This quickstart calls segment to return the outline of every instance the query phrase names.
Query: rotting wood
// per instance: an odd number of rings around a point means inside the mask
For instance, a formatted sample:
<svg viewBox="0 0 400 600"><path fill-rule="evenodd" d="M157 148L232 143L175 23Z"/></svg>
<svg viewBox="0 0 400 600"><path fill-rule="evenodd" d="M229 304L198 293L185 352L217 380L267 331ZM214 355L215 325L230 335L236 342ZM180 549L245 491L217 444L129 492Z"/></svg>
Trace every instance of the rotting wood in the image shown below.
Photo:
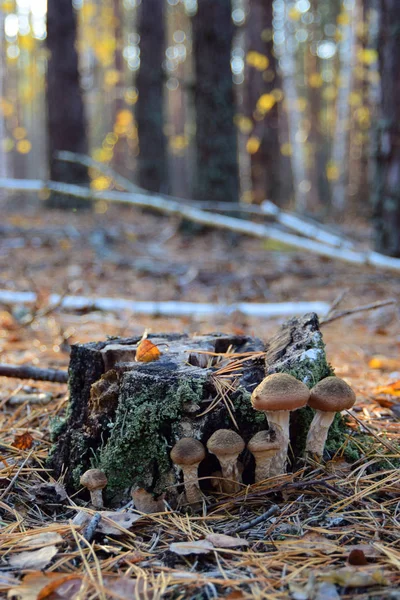
<svg viewBox="0 0 400 600"><path fill-rule="evenodd" d="M109 481L106 497L108 503L115 504L126 501L131 487L143 488L157 496L166 491L168 503L177 503L179 477L171 462L169 454L173 445L182 437L194 437L206 445L208 439L218 428L236 429L230 414L232 410L240 434L247 443L256 432L268 428L265 416L251 407L250 393L266 374L279 371L289 372L310 386L333 372L326 360L323 342L315 313L289 320L267 344L256 338L218 334L193 337L175 334L149 335L149 339L162 349L161 359L150 363L141 363L134 360L139 337L72 346L70 369L70 402L65 421L54 427L55 442L49 463L55 477L63 473L68 488L77 488L81 473L89 467L103 468ZM208 490L211 475L219 466L216 458L209 453L198 469L203 489ZM246 450L241 457L244 465L243 483L251 483L254 477L254 459ZM291 430L292 448L297 448L300 456L302 439L307 433L298 428L300 421ZM194 360L196 354L208 357L207 361ZM307 427L310 415L305 414L302 427ZM220 402L215 402L218 394L222 395ZM214 409L206 410L214 402ZM229 367L233 375L229 378Z"/></svg>

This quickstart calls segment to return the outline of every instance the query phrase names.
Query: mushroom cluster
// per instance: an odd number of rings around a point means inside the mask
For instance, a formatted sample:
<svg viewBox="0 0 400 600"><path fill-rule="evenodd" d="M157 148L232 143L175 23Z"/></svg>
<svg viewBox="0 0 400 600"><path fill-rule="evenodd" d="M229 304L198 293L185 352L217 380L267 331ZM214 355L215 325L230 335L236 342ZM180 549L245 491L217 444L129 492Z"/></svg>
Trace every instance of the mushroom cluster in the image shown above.
<svg viewBox="0 0 400 600"><path fill-rule="evenodd" d="M254 389L251 400L254 409L265 413L268 421L268 429L260 431L249 440L247 448L254 457L255 463L255 481L259 482L285 472L289 445L289 429L290 413L307 405L315 410L315 415L309 429L306 444L306 453L321 458L323 454L330 427L337 413L352 407L356 401L355 393L347 383L341 379L333 376L323 379L310 390L305 384L289 374L277 373L268 376ZM173 447L170 454L173 464L182 471L186 500L192 506L198 505L202 500L202 494L199 483L198 472L200 464L206 457L207 451L218 459L221 471L213 474L210 484L227 494L237 493L241 488L243 466L239 459L246 446L245 442L237 432L229 429L218 429L209 438L205 447L200 441L192 437L183 437ZM80 482L90 491L92 507L103 508L102 490L107 484L106 475L98 469L90 469L82 475ZM157 500L144 488L132 488L132 497L137 508L142 512L157 512L163 509L164 495ZM215 478L220 475L221 480Z"/></svg>

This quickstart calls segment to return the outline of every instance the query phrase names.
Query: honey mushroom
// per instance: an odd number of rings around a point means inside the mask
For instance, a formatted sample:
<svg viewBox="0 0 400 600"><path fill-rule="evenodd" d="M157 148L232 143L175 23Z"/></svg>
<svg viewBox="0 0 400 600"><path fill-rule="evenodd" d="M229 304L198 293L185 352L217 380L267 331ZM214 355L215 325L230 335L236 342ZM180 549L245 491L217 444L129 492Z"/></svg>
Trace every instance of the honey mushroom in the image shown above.
<svg viewBox="0 0 400 600"><path fill-rule="evenodd" d="M322 380L311 389L308 405L316 411L307 436L306 445L306 453L322 457L330 427L335 417L336 413L350 408L354 405L356 398L355 394L351 387L343 380L333 375Z"/></svg>
<svg viewBox="0 0 400 600"><path fill-rule="evenodd" d="M252 437L248 443L247 448L253 455L256 463L255 472L255 482L259 482L269 478L273 462L282 445L282 436L275 429L271 428L268 430L264 430L257 433Z"/></svg>
<svg viewBox="0 0 400 600"><path fill-rule="evenodd" d="M238 457L245 447L245 443L239 434L234 431L226 429L219 429L212 434L207 443L208 450L217 457L220 464L224 481L221 482L222 490L226 493L236 493L240 488L241 477L238 466Z"/></svg>
<svg viewBox="0 0 400 600"><path fill-rule="evenodd" d="M186 437L178 441L171 450L170 456L173 463L182 469L183 475L186 498L189 504L195 504L202 501L202 496L199 485L198 476L198 469L199 465L206 455L205 448L201 442L193 438Z"/></svg>
<svg viewBox="0 0 400 600"><path fill-rule="evenodd" d="M281 445L271 466L270 472L270 476L280 475L286 471L286 465L289 440L289 428L290 412L303 407L307 404L310 394L308 387L303 383L291 375L284 373L278 373L267 376L254 390L251 397L251 401L254 409L260 411L264 412L268 420L269 425L278 432L281 438Z"/></svg>

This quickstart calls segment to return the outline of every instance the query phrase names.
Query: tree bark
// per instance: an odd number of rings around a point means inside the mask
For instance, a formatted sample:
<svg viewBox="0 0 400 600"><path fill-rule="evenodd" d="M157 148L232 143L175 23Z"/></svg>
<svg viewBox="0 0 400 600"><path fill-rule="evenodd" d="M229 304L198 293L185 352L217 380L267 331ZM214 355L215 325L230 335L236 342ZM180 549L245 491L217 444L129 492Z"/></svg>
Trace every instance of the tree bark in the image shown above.
<svg viewBox="0 0 400 600"><path fill-rule="evenodd" d="M234 123L235 105L231 67L231 52L234 30L231 15L231 0L200 0L196 14L193 18L193 46L196 84L195 91L196 131L196 177L194 195L195 199L237 202L239 197L239 184L237 146L237 132Z"/></svg>
<svg viewBox="0 0 400 600"><path fill-rule="evenodd" d="M164 77L163 68L165 45L164 0L144 0L139 7L138 33L140 37L140 68L136 83L139 94L136 110L136 115L140 149L138 157L138 181L140 186L147 190L166 193L168 189L167 180L167 161L166 142L164 134L164 101L163 97Z"/></svg>
<svg viewBox="0 0 400 600"><path fill-rule="evenodd" d="M46 41L49 54L47 76L48 143L49 147L49 158L50 180L83 185L88 185L88 170L84 165L68 164L57 159L54 153L64 150L81 153L87 153L88 148L83 98L80 84L77 49L77 26L76 17L73 7L72 0L57 0L48 3L47 20L47 36ZM49 207L70 209L76 207L89 209L89 204L71 196L63 196L53 192L45 203Z"/></svg>
<svg viewBox="0 0 400 600"><path fill-rule="evenodd" d="M247 63L246 69L244 90L245 98L244 102L246 115L253 121L253 130L250 135L260 139L260 145L258 150L250 155L252 194L253 201L258 204L267 199L279 205L282 199L280 180L282 175L281 170L279 131L279 112L278 103L275 103L262 119L255 120L254 117L258 101L263 94L270 94L275 89L279 89L281 85L277 70L277 63L273 50L273 0L250 0L249 7L249 12L246 25L246 52L248 58L253 52L267 58L268 63L264 70L251 63Z"/></svg>
<svg viewBox="0 0 400 600"><path fill-rule="evenodd" d="M374 205L375 246L378 251L393 257L400 257L400 98L400 4L395 0L380 0L380 22L379 55L381 79L380 119L378 123L378 132L375 181L373 201Z"/></svg>
<svg viewBox="0 0 400 600"><path fill-rule="evenodd" d="M289 372L310 386L333 372L326 360L322 337L315 313L289 320L266 345L257 338L216 334L192 337L177 334L148 336L163 353L158 360L148 363L134 362L139 337L72 346L69 372L70 402L65 421L54 428L55 443L49 460L55 478L63 473L69 489L79 487L79 477L90 465L104 469L109 481L106 496L109 503L127 500L130 487L143 488L156 495L166 492L168 501L174 503L176 499L176 475L169 456L172 447L181 437L195 437L205 445L212 433L221 428L238 429L246 444L256 432L268 428L265 414L253 409L250 400L251 391L268 374L280 371ZM224 401L218 394L218 368L232 360L232 354L258 353L241 365L234 391L225 389ZM297 458L303 453L308 425L312 418L311 409L296 412L296 422L291 431L291 444ZM199 467L199 477L206 477L201 484L204 490L209 489L209 477L220 467L214 455L208 455ZM246 484L254 481L254 460L247 451L241 456L244 466L243 479ZM217 362L218 353L231 353L230 358L220 357L221 363Z"/></svg>

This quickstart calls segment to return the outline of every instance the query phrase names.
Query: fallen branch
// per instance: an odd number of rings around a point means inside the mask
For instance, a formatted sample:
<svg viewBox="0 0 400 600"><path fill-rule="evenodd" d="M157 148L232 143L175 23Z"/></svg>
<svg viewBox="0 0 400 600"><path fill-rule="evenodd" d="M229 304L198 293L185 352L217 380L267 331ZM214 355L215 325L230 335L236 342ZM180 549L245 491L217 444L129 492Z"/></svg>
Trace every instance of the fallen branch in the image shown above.
<svg viewBox="0 0 400 600"><path fill-rule="evenodd" d="M277 222L289 229L298 232L304 236L336 247L349 248L353 247L352 242L330 232L322 225L283 211L270 201L266 200L259 206L241 203L224 202L197 201L178 198L162 194L163 199L175 201L207 211L243 213L272 217ZM96 169L113 180L118 186L130 192L151 195L148 191L137 186L127 179L116 172L107 165L99 163L88 156L67 151L56 152L56 158L63 161L82 165Z"/></svg>
<svg viewBox="0 0 400 600"><path fill-rule="evenodd" d="M378 302L354 308L341 311L332 311L332 309L329 311L328 316L320 321L320 326L325 325L341 318L354 314L358 313L372 310L380 308L385 306L397 304L397 301L394 299L390 299Z"/></svg>
<svg viewBox="0 0 400 600"><path fill-rule="evenodd" d="M337 259L348 263L375 267L398 272L400 271L400 259L387 256L371 251L361 252L343 248L337 248L285 232L274 226L255 223L237 218L208 213L199 209L155 195L135 194L113 191L97 192L74 185L49 181L45 183L38 180L24 180L0 178L0 189L7 189L17 191L43 191L48 190L88 200L100 200L130 204L135 206L150 208L163 213L180 216L186 219L206 226L229 230L238 233L262 239L272 239L288 246L306 251L332 259Z"/></svg>
<svg viewBox="0 0 400 600"><path fill-rule="evenodd" d="M154 316L209 316L220 315L227 316L237 311L247 316L258 317L268 317L300 315L309 312L315 312L321 314L326 314L329 308L329 304L324 302L294 302L272 303L237 303L229 305L171 301L160 302L150 301L134 301L117 298L94 298L79 296L65 296L60 300L60 294L51 294L49 300L50 304L59 306L65 309L76 310L89 310L118 311L127 310L139 314ZM11 303L31 304L36 301L36 294L32 292L14 292L6 290L0 290L0 303Z"/></svg>
<svg viewBox="0 0 400 600"><path fill-rule="evenodd" d="M0 376L17 378L22 379L29 379L54 382L59 383L67 383L68 379L68 374L66 371L50 369L44 369L26 365L18 365L0 364Z"/></svg>
<svg viewBox="0 0 400 600"><path fill-rule="evenodd" d="M267 520L281 512L279 507L274 504L267 511L261 515L256 517L250 521L239 526L229 531L229 535L234 535L245 531Z"/></svg>

